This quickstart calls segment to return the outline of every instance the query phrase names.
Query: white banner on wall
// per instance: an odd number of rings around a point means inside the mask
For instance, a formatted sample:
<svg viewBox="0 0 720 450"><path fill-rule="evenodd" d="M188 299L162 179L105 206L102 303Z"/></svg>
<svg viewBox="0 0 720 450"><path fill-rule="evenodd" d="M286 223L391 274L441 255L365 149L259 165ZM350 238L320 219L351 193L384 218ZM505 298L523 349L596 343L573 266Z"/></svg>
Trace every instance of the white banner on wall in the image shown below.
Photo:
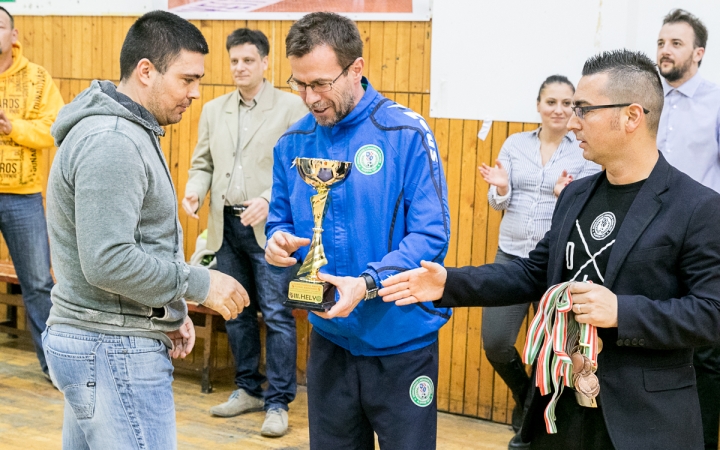
<svg viewBox="0 0 720 450"><path fill-rule="evenodd" d="M580 77L583 64L591 56L601 51L625 48L643 51L655 62L656 58L656 42L663 18L672 8L684 8L700 18L709 30L707 50L700 70L703 77L720 84L720 9L716 0L455 0L435 2L433 10L433 28L431 62L431 117L539 123L536 102L539 86L546 77L555 74L566 75L575 85Z"/></svg>
<svg viewBox="0 0 720 450"><path fill-rule="evenodd" d="M66 16L89 15L140 15L152 10L163 9L168 10L188 19L233 20L296 20L309 12L318 11L330 11L339 13L358 21L429 21L431 17L431 0L323 0L319 2L315 0L125 0L112 2L95 0L13 0L0 3L15 15L62 15Z"/></svg>

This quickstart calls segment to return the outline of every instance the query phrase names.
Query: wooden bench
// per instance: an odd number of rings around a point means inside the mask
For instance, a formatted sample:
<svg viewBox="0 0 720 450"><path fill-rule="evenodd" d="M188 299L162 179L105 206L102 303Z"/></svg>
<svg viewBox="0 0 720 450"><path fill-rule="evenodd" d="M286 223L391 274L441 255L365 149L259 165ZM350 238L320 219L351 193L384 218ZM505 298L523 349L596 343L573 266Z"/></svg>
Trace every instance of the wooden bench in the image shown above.
<svg viewBox="0 0 720 450"><path fill-rule="evenodd" d="M21 329L18 325L25 322L24 315L19 316L16 308L24 306L21 294L5 293L0 293L0 304L8 305L7 312L7 317L5 321L0 323L0 332L29 338L31 333L26 329ZM8 260L2 260L0 263L0 282L8 283L8 290L18 289L10 286L19 286L19 282L12 262Z"/></svg>

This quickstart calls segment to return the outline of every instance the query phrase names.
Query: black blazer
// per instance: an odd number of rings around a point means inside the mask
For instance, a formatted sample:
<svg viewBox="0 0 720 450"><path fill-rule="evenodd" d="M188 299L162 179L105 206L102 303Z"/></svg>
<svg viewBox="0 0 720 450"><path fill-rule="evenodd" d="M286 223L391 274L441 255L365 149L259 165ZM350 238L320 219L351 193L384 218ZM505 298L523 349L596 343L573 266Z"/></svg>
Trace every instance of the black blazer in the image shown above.
<svg viewBox="0 0 720 450"><path fill-rule="evenodd" d="M703 449L703 439L699 405L692 362L693 347L720 343L720 195L696 182L670 165L660 154L655 167L637 195L620 228L606 268L604 285L618 296L618 328L598 330L605 344L598 358L601 403L610 437L617 449ZM529 256L504 265L492 264L479 267L449 268L444 296L435 304L445 307L472 306L501 306L539 299L547 288L562 281L565 248L575 221L603 175L599 173L570 183L558 199L549 231ZM532 392L531 409L526 417L531 419L539 405L540 394L537 388Z"/></svg>

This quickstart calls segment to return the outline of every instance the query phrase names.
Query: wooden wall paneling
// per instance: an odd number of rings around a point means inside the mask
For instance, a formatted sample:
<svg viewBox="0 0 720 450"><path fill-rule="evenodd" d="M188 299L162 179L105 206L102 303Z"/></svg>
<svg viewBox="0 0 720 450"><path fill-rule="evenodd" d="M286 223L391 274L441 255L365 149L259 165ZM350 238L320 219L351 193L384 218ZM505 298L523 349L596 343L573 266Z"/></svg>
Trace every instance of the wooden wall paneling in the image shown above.
<svg viewBox="0 0 720 450"><path fill-rule="evenodd" d="M218 84L234 84L230 71L230 62L226 46L227 37L236 29L241 27L236 27L236 21L223 21L220 27L216 25L215 45L218 46L218 50L221 56L218 67L214 66L212 68L213 71L217 70L219 79ZM270 67L272 61L272 43L271 41L270 54L268 55ZM271 36L265 33L270 41ZM265 77L269 77L267 73Z"/></svg>
<svg viewBox="0 0 720 450"><path fill-rule="evenodd" d="M448 200L451 218L451 229L449 250L445 260L447 266L457 266L458 241L460 198L462 171L462 162L463 124L462 120L451 119L449 127L449 153L446 174L448 186ZM467 308L456 308L453 312L452 328L453 344L451 356L450 391L449 412L462 413L465 375L465 361L467 329Z"/></svg>
<svg viewBox="0 0 720 450"><path fill-rule="evenodd" d="M274 86L287 86L280 76L280 68L282 60L286 59L284 52L281 48L283 44L284 38L282 34L282 27L281 23L275 21L271 21L269 27L270 34L267 35L270 41L270 53L268 73L265 76L272 82Z"/></svg>
<svg viewBox="0 0 720 450"><path fill-rule="evenodd" d="M34 52L37 47L35 40L35 33L36 31L32 25L32 17L27 16L23 17L15 17L15 28L18 29L19 35L19 40L23 48L23 54L29 59L35 57Z"/></svg>
<svg viewBox="0 0 720 450"><path fill-rule="evenodd" d="M507 387L499 376L495 373L493 384L493 400L492 421L506 422L508 417L507 391ZM496 252L499 234L499 225L501 218L501 213L490 209L488 217L489 221L487 240L487 247L486 258L493 261ZM492 154L491 159L494 165L494 163L498 156L501 148L508 135L508 124L505 122L494 122L492 126L493 128L493 135L491 144L492 148Z"/></svg>
<svg viewBox="0 0 720 450"><path fill-rule="evenodd" d="M407 93L395 93L394 97L394 101L399 104L403 106L407 107L409 96Z"/></svg>
<svg viewBox="0 0 720 450"><path fill-rule="evenodd" d="M431 62L430 58L431 50L431 43L432 21L427 21L429 22L424 22L425 28L425 47L422 72L423 72L423 83L422 92L429 93L430 91L430 72Z"/></svg>
<svg viewBox="0 0 720 450"><path fill-rule="evenodd" d="M439 370L437 392L437 399L438 409L445 411L449 410L449 404L451 387L450 384L451 360L453 341L452 327L453 319L451 318L445 326L440 329L439 334ZM428 123L433 131L434 136L442 164L446 174L448 173L449 124L449 119L429 119ZM424 117L429 118L429 95L423 95L423 106L422 113Z"/></svg>
<svg viewBox="0 0 720 450"><path fill-rule="evenodd" d="M52 35L51 44L52 66L53 70L50 74L56 78L60 78L64 77L63 68L63 62L65 58L65 52L59 50L59 48L64 48L63 33L63 22L56 17L52 17ZM22 34L20 37L22 41Z"/></svg>
<svg viewBox="0 0 720 450"><path fill-rule="evenodd" d="M423 67L425 52L429 53L429 47L426 49L425 30L425 22L411 22L409 55L408 81L406 89L410 92L423 92Z"/></svg>
<svg viewBox="0 0 720 450"><path fill-rule="evenodd" d="M457 253L456 265L460 267L470 265L472 261L472 250L475 197L475 181L477 174L477 121L465 120L463 130L461 182ZM480 317L479 308L468 308L466 335L467 348L465 356L465 380L463 396L463 414L475 416L477 412L477 396L480 361Z"/></svg>
<svg viewBox="0 0 720 450"><path fill-rule="evenodd" d="M102 56L100 44L102 41L102 36L103 32L101 28L102 17L89 17L90 25L90 30L88 38L85 44L88 48L87 57L90 70L82 74L85 79L92 76L102 79L104 74L102 67Z"/></svg>
<svg viewBox="0 0 720 450"><path fill-rule="evenodd" d="M462 140L463 120L450 119L449 124L448 157L446 168L446 178L448 186L448 202L450 210L451 222L451 230L449 247L445 262L446 265L453 267L457 266L458 225L460 201L460 188L462 169Z"/></svg>
<svg viewBox="0 0 720 450"><path fill-rule="evenodd" d="M384 34L384 22L371 22L370 27L369 44L370 42L368 57L367 67L364 72L367 77L376 90L384 89L382 83L382 72L384 45L383 46Z"/></svg>
<svg viewBox="0 0 720 450"><path fill-rule="evenodd" d="M286 57L286 52L285 39L288 34L293 22L289 21L282 21L280 24L280 38L278 39L279 47L280 64L279 69L280 77L279 82L280 82L279 86L287 86L286 81L288 80L292 73L288 59Z"/></svg>
<svg viewBox="0 0 720 450"><path fill-rule="evenodd" d="M73 26L71 37L71 77L77 79L83 78L86 68L85 63L90 61L88 41L90 34L89 22L86 17L72 16Z"/></svg>
<svg viewBox="0 0 720 450"><path fill-rule="evenodd" d="M409 92L409 86L410 62L412 22L399 22L397 25L397 36L396 49L395 53L396 57L395 66L396 66L394 87L397 92Z"/></svg>
<svg viewBox="0 0 720 450"><path fill-rule="evenodd" d="M423 115L422 94L414 93L409 93L407 102L406 106L413 111ZM432 126L429 121L427 117L424 117L429 126L432 128Z"/></svg>
<svg viewBox="0 0 720 450"><path fill-rule="evenodd" d="M367 75L367 66L369 62L370 54L370 22L364 21L356 22L361 38L363 42L363 58L365 62L365 69L364 74Z"/></svg>
<svg viewBox="0 0 720 450"><path fill-rule="evenodd" d="M72 78L72 67L73 59L71 51L72 47L72 30L73 18L65 16L58 19L62 22L61 29L62 36L61 37L60 44L66 50L61 53L63 54L62 63L61 76L67 78ZM58 43L54 43L54 45L58 45Z"/></svg>
<svg viewBox="0 0 720 450"><path fill-rule="evenodd" d="M398 22L384 22L383 48L382 65L382 81L379 85L379 89L386 91L396 91L395 80L397 57L396 50L398 35L397 37Z"/></svg>
<svg viewBox="0 0 720 450"><path fill-rule="evenodd" d="M487 200L488 183L478 174L476 177L475 194L476 201L474 210L473 251L473 265L477 266L493 261L487 257L488 215L491 209ZM477 416L488 419L492 418L493 395L494 387L493 383L494 371L485 356L481 338L480 357L480 365L478 385L478 395ZM477 145L478 152L477 165L484 163L490 165L492 158L492 144L493 134L492 129L484 141L478 138ZM479 318L481 325L484 308L478 308ZM479 128L483 122L479 122Z"/></svg>
<svg viewBox="0 0 720 450"><path fill-rule="evenodd" d="M39 43L42 47L42 53L40 58L43 62L43 65L53 77L56 76L55 71L53 55L53 47L52 43L53 33L53 22L52 17L44 16L41 19L40 25L42 32L42 38ZM22 36L20 36L20 40L23 41Z"/></svg>

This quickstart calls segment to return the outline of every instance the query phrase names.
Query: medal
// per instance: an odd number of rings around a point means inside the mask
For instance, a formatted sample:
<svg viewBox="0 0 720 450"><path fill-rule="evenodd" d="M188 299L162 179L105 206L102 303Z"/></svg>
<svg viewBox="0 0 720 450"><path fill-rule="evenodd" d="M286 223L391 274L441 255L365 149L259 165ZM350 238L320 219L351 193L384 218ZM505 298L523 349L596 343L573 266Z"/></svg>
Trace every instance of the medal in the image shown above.
<svg viewBox="0 0 720 450"><path fill-rule="evenodd" d="M537 366L535 382L542 395L553 394L544 413L547 433L552 434L557 432L555 421L555 406L565 387L574 388L576 399L581 406L590 407L597 407L596 399L599 393L600 385L597 375L597 356L603 345L597 334L597 330L593 325L577 323L572 310L572 296L568 291L571 281L550 287L539 303L538 311L529 327L525 347L523 351L523 359L526 364L533 364L537 358Z"/></svg>

